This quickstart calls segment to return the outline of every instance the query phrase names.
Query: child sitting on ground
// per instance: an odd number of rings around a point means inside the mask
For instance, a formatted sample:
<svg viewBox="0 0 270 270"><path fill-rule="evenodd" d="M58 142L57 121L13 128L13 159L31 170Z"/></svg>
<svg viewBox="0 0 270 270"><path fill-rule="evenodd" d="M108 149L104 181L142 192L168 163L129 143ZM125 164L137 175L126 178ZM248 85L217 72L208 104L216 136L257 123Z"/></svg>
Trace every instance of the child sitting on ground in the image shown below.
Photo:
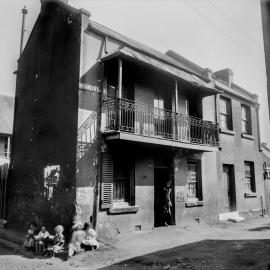
<svg viewBox="0 0 270 270"><path fill-rule="evenodd" d="M86 250L98 249L99 247L99 245L96 239L96 233L94 229L92 228L92 224L86 222L84 225L84 230L86 234L85 238L82 243L82 247L86 249Z"/></svg>
<svg viewBox="0 0 270 270"><path fill-rule="evenodd" d="M42 226L40 231L38 235L34 236L35 242L35 246L36 254L43 254L44 250L44 247L45 249L48 242L49 236L49 232L47 231L45 226Z"/></svg>
<svg viewBox="0 0 270 270"><path fill-rule="evenodd" d="M34 244L35 240L34 237L36 233L36 229L37 225L36 222L30 222L28 226L28 229L27 234L25 240L23 244L23 248L24 247L28 249L30 249L34 248Z"/></svg>
<svg viewBox="0 0 270 270"><path fill-rule="evenodd" d="M78 221L78 222L74 224L72 228L73 230L72 236L69 245L68 254L68 258L70 258L76 253L80 252L81 250L81 244L82 244L84 239L85 239L86 234L84 230L83 231L83 226L82 222Z"/></svg>
<svg viewBox="0 0 270 270"><path fill-rule="evenodd" d="M63 251L64 249L65 239L63 233L64 229L62 225L57 225L54 230L55 230L55 234L54 236L50 236L51 241L52 239L52 244L48 246L47 250L46 251L47 255L54 256L59 253Z"/></svg>

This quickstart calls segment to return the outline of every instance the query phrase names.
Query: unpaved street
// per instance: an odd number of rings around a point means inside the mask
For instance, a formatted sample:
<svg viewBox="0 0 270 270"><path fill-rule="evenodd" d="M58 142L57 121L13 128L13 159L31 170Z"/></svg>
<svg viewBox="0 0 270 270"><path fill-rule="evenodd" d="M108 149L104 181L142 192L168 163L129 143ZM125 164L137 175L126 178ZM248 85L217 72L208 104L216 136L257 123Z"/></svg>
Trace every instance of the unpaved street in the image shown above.
<svg viewBox="0 0 270 270"><path fill-rule="evenodd" d="M260 218L258 219L251 219L238 224L228 222L221 224L214 224L210 225L202 224L195 224L192 226L161 228L149 231L133 233L128 235L121 235L109 246L103 246L102 250L91 252L86 252L75 256L68 261L64 258L49 258L35 257L31 254L23 251L19 248L7 248L0 245L0 269L6 270L43 269L53 269L62 270L77 269L81 270L88 269L170 269L217 270L229 270L233 269L238 270L247 269L260 270L264 269L267 270L270 263L270 218Z"/></svg>

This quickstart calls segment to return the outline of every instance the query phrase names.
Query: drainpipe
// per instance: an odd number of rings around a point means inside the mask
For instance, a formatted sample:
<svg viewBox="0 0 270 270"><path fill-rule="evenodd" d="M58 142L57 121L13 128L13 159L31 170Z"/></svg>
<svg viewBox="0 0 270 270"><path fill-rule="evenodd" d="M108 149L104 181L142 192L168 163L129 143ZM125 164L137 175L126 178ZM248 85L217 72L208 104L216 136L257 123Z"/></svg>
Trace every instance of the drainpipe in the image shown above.
<svg viewBox="0 0 270 270"><path fill-rule="evenodd" d="M97 158L98 162L97 167L97 171L95 185L95 191L94 195L95 199L94 199L93 220L93 226L98 234L98 227L97 229L98 223L98 218L100 197L100 193L102 181L102 159L101 155L102 139L101 126L102 118L103 98L105 81L104 76L104 65L102 62L103 68L103 80L100 80L100 89L99 108L97 114L97 144L98 154Z"/></svg>
<svg viewBox="0 0 270 270"><path fill-rule="evenodd" d="M259 104L257 104L255 105L256 115L257 124L258 140L258 145L259 151L262 151L261 146L261 139L260 126L259 111Z"/></svg>

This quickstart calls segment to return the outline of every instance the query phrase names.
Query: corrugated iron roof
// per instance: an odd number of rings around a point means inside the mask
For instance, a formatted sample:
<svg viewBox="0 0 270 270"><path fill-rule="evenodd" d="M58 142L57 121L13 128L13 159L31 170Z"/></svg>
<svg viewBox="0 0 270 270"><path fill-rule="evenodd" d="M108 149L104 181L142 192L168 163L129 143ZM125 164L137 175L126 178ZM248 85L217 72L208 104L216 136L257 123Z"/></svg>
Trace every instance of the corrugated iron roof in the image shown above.
<svg viewBox="0 0 270 270"><path fill-rule="evenodd" d="M112 38L121 42L126 46L126 45L141 52L145 54L147 54L155 58L173 66L179 68L192 74L194 74L198 76L203 80L209 83L209 79L200 75L193 70L170 57L163 53L144 44L139 42L119 33L108 28L98 23L91 20L89 26L90 29L96 32L100 33L104 35Z"/></svg>
<svg viewBox="0 0 270 270"><path fill-rule="evenodd" d="M0 96L0 134L12 134L13 126L14 107L14 98L9 96L1 95Z"/></svg>
<svg viewBox="0 0 270 270"><path fill-rule="evenodd" d="M101 60L105 61L114 57L121 55L122 57L131 58L144 63L150 65L155 68L168 73L181 79L189 82L197 86L200 86L207 89L209 91L217 93L222 92L212 87L195 75L184 71L180 69L164 63L151 57L144 54L138 52L130 48L126 47L124 47L102 58Z"/></svg>

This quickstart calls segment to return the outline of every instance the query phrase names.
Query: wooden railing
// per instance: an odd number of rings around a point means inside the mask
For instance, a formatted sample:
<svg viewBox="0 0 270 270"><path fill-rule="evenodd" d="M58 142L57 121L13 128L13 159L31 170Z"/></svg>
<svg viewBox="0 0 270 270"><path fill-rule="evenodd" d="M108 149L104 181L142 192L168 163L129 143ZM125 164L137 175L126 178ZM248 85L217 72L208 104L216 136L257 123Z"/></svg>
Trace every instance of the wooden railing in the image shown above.
<svg viewBox="0 0 270 270"><path fill-rule="evenodd" d="M105 128L105 132L114 131L130 132L131 133L152 137L160 137L171 140L182 142L215 146L219 146L219 139L218 124L211 121L202 120L202 119L187 115L172 112L172 111L155 108L147 104L132 101L124 99L110 99L104 102L104 110L106 118Z"/></svg>

